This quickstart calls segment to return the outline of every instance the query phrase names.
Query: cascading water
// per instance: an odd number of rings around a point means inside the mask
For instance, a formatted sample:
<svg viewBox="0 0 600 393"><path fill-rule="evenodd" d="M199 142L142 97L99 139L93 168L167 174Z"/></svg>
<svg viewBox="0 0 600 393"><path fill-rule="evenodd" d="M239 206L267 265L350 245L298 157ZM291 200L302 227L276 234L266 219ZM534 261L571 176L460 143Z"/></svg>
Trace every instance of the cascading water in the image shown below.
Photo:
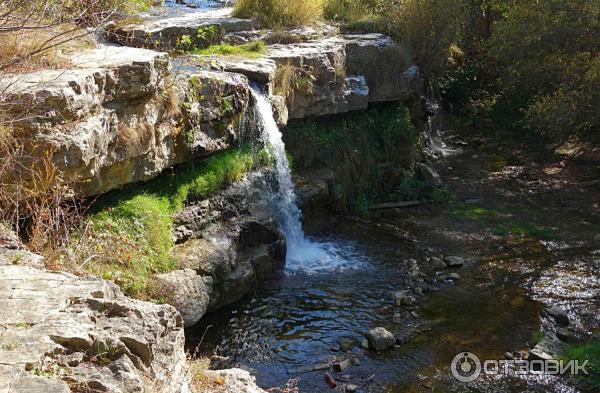
<svg viewBox="0 0 600 393"><path fill-rule="evenodd" d="M275 158L279 189L272 198L278 218L280 229L286 238L287 250L286 271L295 271L316 272L340 269L353 268L364 265L361 259L353 255L352 247L329 243L320 243L312 241L305 236L301 221L302 216L298 205L288 159L286 155L285 145L282 139L282 134L274 118L272 107L268 99L258 86L252 86L252 93L256 101L257 118L262 124L263 139L270 147Z"/></svg>

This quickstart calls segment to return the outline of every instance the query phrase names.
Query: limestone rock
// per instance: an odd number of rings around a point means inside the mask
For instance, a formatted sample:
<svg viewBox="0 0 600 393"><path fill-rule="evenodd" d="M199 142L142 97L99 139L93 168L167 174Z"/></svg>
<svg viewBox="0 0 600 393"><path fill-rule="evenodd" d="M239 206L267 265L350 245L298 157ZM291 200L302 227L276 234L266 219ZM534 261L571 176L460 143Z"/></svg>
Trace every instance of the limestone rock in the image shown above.
<svg viewBox="0 0 600 393"><path fill-rule="evenodd" d="M557 306L553 306L546 309L546 313L556 321L556 323L562 326L567 326L570 322L569 317L567 312L561 308Z"/></svg>
<svg viewBox="0 0 600 393"><path fill-rule="evenodd" d="M44 259L39 255L33 253L27 250L18 237L7 225L0 222L0 265L15 265L35 267L40 268L44 268Z"/></svg>
<svg viewBox="0 0 600 393"><path fill-rule="evenodd" d="M382 351L390 348L394 346L396 342L396 339L392 333L382 327L379 327L372 329L368 332L367 337L369 343L369 347L377 351Z"/></svg>
<svg viewBox="0 0 600 393"><path fill-rule="evenodd" d="M108 27L109 37L114 41L129 46L162 49L185 49L189 47L204 47L221 41L226 33L252 30L257 26L254 20L236 18L231 15L232 8L204 9L157 7L148 12L126 17L117 21ZM189 37L189 42L182 40L183 35Z"/></svg>
<svg viewBox="0 0 600 393"><path fill-rule="evenodd" d="M218 378L223 380L223 384L220 388L219 392L226 393L267 393L257 386L255 378L247 371L240 369L225 369L227 370L210 371L206 372L207 378Z"/></svg>
<svg viewBox="0 0 600 393"><path fill-rule="evenodd" d="M0 318L3 322L0 332L0 391L32 391L69 392L63 378L68 378L70 384L93 390L121 392L139 391L188 392L185 364L183 321L175 309L167 305L157 305L126 298L114 284L100 279L76 277L66 273L49 272L29 267L12 265L0 267ZM43 373L48 378L38 378L35 373Z"/></svg>
<svg viewBox="0 0 600 393"><path fill-rule="evenodd" d="M159 275L155 276L161 294L165 296L169 304L173 305L181 314L186 326L192 326L198 323L207 310L209 302L209 294L213 288L208 288L202 277L197 274L194 270L189 269L185 269Z"/></svg>
<svg viewBox="0 0 600 393"><path fill-rule="evenodd" d="M132 182L148 180L170 166L225 149L237 140L241 122L249 104L249 87L245 77L237 74L201 72L192 74L181 73L173 84L169 82L173 76L167 54L143 49L106 46L85 51L72 57L72 68L65 70L46 70L4 78L0 89L7 88L5 98L11 101L11 111L15 116L27 106L29 116L15 124L26 148L22 160L26 168L48 155L65 180L73 183L78 193L88 195L99 194Z"/></svg>
<svg viewBox="0 0 600 393"><path fill-rule="evenodd" d="M174 247L173 254L181 268L190 269L199 276L212 279L212 288L208 310L215 310L239 300L260 286L274 274L282 268L285 262L285 240L276 227L274 214L270 208L265 196L272 186L268 180L271 176L269 171L260 171L252 174L242 181L235 184L207 200L198 202L187 207L175 218L176 226L183 226L193 233L190 239L184 241Z"/></svg>
<svg viewBox="0 0 600 393"><path fill-rule="evenodd" d="M464 264L464 258L457 256L448 256L444 258L444 261L448 267L462 267Z"/></svg>
<svg viewBox="0 0 600 393"><path fill-rule="evenodd" d="M566 346L557 336L555 333L550 332L546 332L540 342L535 345L534 348L529 351L529 360L544 360L559 359L563 352Z"/></svg>
<svg viewBox="0 0 600 393"><path fill-rule="evenodd" d="M370 34L361 34L345 35L347 57L346 72L350 75L364 75L366 82L369 87L369 102L391 101L405 98L418 90L420 83L418 68L412 64L412 59L404 47L393 42L389 37L382 34L374 33Z"/></svg>

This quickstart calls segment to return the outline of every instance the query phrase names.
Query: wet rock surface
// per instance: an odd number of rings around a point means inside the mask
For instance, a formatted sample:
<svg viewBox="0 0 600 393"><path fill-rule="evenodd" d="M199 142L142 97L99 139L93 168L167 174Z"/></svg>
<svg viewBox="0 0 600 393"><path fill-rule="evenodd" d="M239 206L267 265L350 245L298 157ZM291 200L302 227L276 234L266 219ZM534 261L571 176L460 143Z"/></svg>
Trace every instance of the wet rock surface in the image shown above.
<svg viewBox="0 0 600 393"><path fill-rule="evenodd" d="M180 242L172 252L179 265L194 282L210 282L209 301L205 306L206 295L188 297L186 301L195 311L194 317L186 318L185 305L176 308L181 310L188 325L194 325L204 313L198 311L213 311L239 300L260 287L284 267L286 253L285 240L278 230L273 213L268 206L268 199L264 196L271 191L270 171L266 170L253 173L244 180L232 186L210 199L190 205L180 213L175 220Z"/></svg>

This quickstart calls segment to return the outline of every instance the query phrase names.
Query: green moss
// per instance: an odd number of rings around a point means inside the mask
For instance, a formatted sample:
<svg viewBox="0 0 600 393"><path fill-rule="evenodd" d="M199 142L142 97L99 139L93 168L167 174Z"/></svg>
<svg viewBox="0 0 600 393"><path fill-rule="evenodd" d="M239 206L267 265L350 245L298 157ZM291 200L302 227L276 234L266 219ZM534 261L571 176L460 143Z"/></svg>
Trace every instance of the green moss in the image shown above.
<svg viewBox="0 0 600 393"><path fill-rule="evenodd" d="M376 200L389 193L405 170L410 167L417 153L418 134L411 121L408 109L404 106L396 103L372 107L366 111L321 119L307 119L290 123L284 133L286 144L294 159L294 164L297 170L312 168L331 168L334 172L334 191L336 195L336 209L341 210L351 210L360 211L371 202Z"/></svg>
<svg viewBox="0 0 600 393"><path fill-rule="evenodd" d="M256 154L247 149L219 153L197 164L176 168L172 173L164 175L143 184L130 185L122 190L100 197L88 219L88 229L86 234L79 239L78 245L73 247L81 260L86 260L85 269L91 273L116 282L127 295L142 298L152 298L151 279L154 274L172 271L177 267L171 255L173 244L172 235L173 215L182 209L188 200L206 198L228 184L241 180L244 175L252 169L264 163L264 153Z"/></svg>
<svg viewBox="0 0 600 393"><path fill-rule="evenodd" d="M494 234L502 236L510 235L514 235L534 237L539 239L546 240L553 240L557 239L557 234L552 230L548 228L528 223L517 223L513 224L501 224L494 227Z"/></svg>
<svg viewBox="0 0 600 393"><path fill-rule="evenodd" d="M586 344L579 346L568 346L563 355L564 359L568 361L571 360L578 360L580 364L587 360L589 364L585 367L589 374L587 375L583 374L578 376L581 380L583 384L590 388L589 391L598 391L600 388L600 339L594 339Z"/></svg>
<svg viewBox="0 0 600 393"><path fill-rule="evenodd" d="M498 217L498 212L484 208L479 206L465 205L461 204L453 209L450 213L450 215L453 219L460 220L481 220L479 219Z"/></svg>
<svg viewBox="0 0 600 393"><path fill-rule="evenodd" d="M256 58L260 57L266 53L266 47L263 41L256 41L240 45L220 44L213 45L203 49L194 49L189 52L193 54L205 56L215 55L220 56L235 56L251 58Z"/></svg>

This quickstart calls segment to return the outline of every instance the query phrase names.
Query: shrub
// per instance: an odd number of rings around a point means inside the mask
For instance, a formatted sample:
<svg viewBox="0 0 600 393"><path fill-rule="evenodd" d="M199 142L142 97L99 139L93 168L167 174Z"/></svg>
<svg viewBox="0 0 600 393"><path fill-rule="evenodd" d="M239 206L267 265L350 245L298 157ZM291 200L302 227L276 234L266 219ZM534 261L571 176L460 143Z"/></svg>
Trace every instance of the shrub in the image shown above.
<svg viewBox="0 0 600 393"><path fill-rule="evenodd" d="M324 15L326 19L347 22L351 22L369 19L379 15L383 15L392 1L390 0L326 0L324 4Z"/></svg>
<svg viewBox="0 0 600 393"><path fill-rule="evenodd" d="M239 0L235 3L234 10L234 16L245 18L253 18L259 21L262 26L271 28L300 26L312 24L321 18L323 5L321 0Z"/></svg>

